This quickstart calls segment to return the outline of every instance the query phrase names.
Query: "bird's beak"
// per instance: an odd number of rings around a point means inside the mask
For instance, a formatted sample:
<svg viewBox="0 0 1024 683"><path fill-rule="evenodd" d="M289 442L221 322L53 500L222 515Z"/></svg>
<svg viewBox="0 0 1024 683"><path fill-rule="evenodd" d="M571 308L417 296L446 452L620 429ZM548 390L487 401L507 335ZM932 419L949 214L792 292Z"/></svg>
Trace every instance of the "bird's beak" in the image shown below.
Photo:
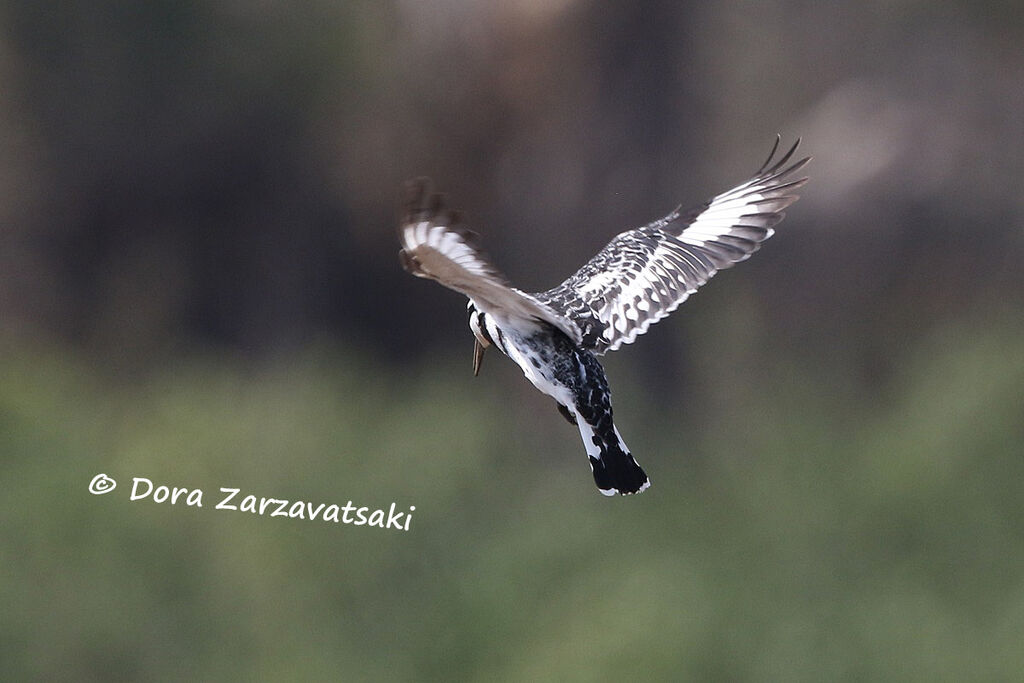
<svg viewBox="0 0 1024 683"><path fill-rule="evenodd" d="M481 344L479 340L475 339L474 341L473 364L473 372L474 376L478 376L482 363L485 347Z"/></svg>

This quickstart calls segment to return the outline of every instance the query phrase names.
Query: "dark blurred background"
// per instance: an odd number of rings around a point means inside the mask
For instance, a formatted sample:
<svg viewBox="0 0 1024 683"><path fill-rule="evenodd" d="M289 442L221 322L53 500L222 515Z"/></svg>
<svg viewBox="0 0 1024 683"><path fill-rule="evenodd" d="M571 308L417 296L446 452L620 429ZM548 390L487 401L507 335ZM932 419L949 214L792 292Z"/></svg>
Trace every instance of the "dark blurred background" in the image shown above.
<svg viewBox="0 0 1024 683"><path fill-rule="evenodd" d="M1024 201L1024 16L1013 2L764 3L410 0L359 2L45 1L5 3L0 12L0 459L3 474L0 659L4 679L601 680L631 675L653 680L1011 680L1024 668ZM522 290L554 287L620 231L705 199L744 180L763 162L777 132L813 157L809 183L772 240L750 261L716 278L674 315L607 362L621 432L654 482L635 500L597 496L578 436L507 360L492 354L474 381L463 298L401 272L396 259L398 202L403 181L428 174L481 234L498 264ZM261 496L417 509L409 533L215 512L217 487L238 486ZM134 476L207 491L203 510L127 499ZM87 483L101 471L121 482L115 494L90 496Z"/></svg>

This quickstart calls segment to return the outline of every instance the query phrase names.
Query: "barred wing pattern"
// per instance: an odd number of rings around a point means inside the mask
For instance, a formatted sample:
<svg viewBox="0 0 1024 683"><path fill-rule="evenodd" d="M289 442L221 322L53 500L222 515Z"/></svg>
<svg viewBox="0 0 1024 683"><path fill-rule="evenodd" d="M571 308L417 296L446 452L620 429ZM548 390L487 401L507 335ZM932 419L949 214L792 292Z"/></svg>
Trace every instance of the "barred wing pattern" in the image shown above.
<svg viewBox="0 0 1024 683"><path fill-rule="evenodd" d="M460 214L445 207L443 196L432 193L427 179L419 179L408 184L405 205L405 214L399 231L402 245L399 255L403 268L415 276L431 279L470 298L479 310L484 311L503 321L517 321L528 324L535 321L544 321L561 329L577 344L581 340L579 328L561 314L540 302L533 296L510 286L505 276L493 265L481 249L478 235L462 226Z"/></svg>
<svg viewBox="0 0 1024 683"><path fill-rule="evenodd" d="M791 193L806 182L807 178L789 179L810 161L809 157L788 165L800 142L799 138L782 158L772 163L781 141L777 138L767 161L750 180L683 214L678 209L662 219L640 228L621 233L579 270L557 287L534 295L535 299L570 319L579 330L581 346L599 355L632 342L652 324L667 316L717 272L749 257L774 233L773 227L784 218L783 210L799 198Z"/></svg>

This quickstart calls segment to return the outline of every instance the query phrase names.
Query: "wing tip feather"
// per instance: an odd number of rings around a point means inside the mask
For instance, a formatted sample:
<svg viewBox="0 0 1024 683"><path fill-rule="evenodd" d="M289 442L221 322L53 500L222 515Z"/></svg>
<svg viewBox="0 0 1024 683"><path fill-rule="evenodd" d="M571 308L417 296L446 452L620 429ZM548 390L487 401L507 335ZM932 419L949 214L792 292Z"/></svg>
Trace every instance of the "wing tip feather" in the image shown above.
<svg viewBox="0 0 1024 683"><path fill-rule="evenodd" d="M803 168L814 158L809 156L803 158L786 167L803 140L798 136L793 144L784 155L776 161L774 159L782 139L781 134L777 134L771 150L766 160L754 175L755 179L762 182L766 181L773 176L780 178L798 171Z"/></svg>

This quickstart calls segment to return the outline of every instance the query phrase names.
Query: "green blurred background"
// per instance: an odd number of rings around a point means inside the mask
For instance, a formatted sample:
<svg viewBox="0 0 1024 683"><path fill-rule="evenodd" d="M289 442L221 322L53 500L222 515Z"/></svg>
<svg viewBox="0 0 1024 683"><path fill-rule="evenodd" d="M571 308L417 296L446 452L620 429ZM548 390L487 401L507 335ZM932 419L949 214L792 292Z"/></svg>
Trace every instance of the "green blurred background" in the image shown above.
<svg viewBox="0 0 1024 683"><path fill-rule="evenodd" d="M1024 659L1024 25L1016 2L756 3L410 0L384 2L44 0L4 4L0 10L0 373L0 678L7 680L841 680L1021 680ZM606 499L596 493L578 436L508 360L490 354L478 379L470 374L471 341L460 297L400 272L395 255L398 189L406 178L430 174L481 233L500 266L526 291L553 287L617 233L733 186L760 165L776 133L803 137L812 179L774 238L753 260L716 278L676 314L607 362L621 432L654 483L642 497ZM230 486L260 496L415 511L408 532L215 511L217 489ZM205 491L204 508L128 500L132 477ZM114 493L90 496L89 481L100 472L120 482Z"/></svg>

